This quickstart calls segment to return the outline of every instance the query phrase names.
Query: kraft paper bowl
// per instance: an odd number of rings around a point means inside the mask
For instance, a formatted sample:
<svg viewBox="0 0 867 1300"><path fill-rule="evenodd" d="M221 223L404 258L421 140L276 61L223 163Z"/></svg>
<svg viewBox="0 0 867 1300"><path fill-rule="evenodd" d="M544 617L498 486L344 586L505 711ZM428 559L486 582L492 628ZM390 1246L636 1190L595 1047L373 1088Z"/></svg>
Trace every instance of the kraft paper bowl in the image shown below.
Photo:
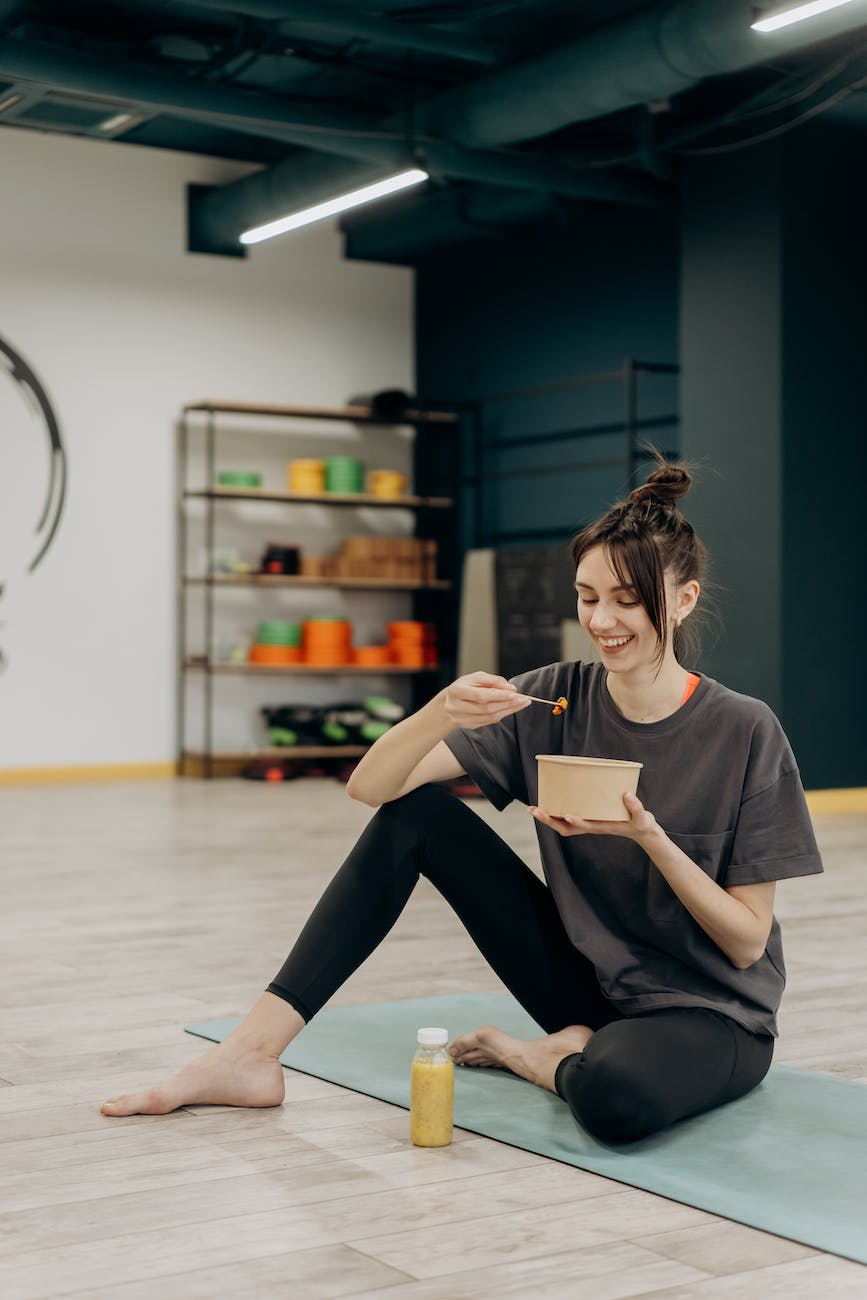
<svg viewBox="0 0 867 1300"><path fill-rule="evenodd" d="M629 816L622 798L624 793L636 793L642 763L623 760L611 760L587 757L556 755L537 755L538 771L538 806L553 816L574 815L588 820L629 821Z"/></svg>

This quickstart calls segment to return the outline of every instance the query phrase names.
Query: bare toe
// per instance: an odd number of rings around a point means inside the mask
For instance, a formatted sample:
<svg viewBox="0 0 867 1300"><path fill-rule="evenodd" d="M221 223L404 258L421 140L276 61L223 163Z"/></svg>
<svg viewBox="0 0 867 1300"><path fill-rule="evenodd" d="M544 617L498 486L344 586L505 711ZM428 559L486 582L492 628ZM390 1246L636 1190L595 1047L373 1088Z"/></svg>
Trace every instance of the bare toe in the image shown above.
<svg viewBox="0 0 867 1300"><path fill-rule="evenodd" d="M479 1029L455 1039L449 1050L455 1064L465 1064L489 1066L501 1066L505 1064L504 1055L514 1041L494 1026L484 1026Z"/></svg>
<svg viewBox="0 0 867 1300"><path fill-rule="evenodd" d="M227 1105L243 1107L275 1107L282 1104L285 1089L282 1069L277 1058L253 1053L236 1053L222 1045L186 1067L159 1086L136 1093L123 1095L105 1102L100 1109L108 1116L143 1114L163 1115L185 1105Z"/></svg>
<svg viewBox="0 0 867 1300"><path fill-rule="evenodd" d="M483 1067L501 1069L505 1068L492 1060L491 1056L485 1052L470 1052L463 1056L456 1064L461 1066L478 1067Z"/></svg>
<svg viewBox="0 0 867 1300"><path fill-rule="evenodd" d="M182 1102L174 1100L157 1088L138 1093L122 1095L108 1100L100 1106L101 1113L115 1117L136 1114L153 1114L164 1115L177 1108Z"/></svg>

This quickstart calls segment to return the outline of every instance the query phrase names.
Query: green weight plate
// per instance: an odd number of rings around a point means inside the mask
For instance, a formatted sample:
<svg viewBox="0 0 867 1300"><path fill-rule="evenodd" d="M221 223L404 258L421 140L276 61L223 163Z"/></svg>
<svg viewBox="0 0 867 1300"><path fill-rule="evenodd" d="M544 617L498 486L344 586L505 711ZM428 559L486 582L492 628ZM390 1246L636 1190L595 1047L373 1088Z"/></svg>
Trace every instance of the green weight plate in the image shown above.
<svg viewBox="0 0 867 1300"><path fill-rule="evenodd" d="M373 742L380 738L384 733L391 729L391 724L386 722L372 721L363 724L360 729L360 734L363 740Z"/></svg>
<svg viewBox="0 0 867 1300"><path fill-rule="evenodd" d="M255 472L223 471L218 473L218 483L223 486L254 487L259 487L262 483L262 475Z"/></svg>
<svg viewBox="0 0 867 1300"><path fill-rule="evenodd" d="M373 696L364 699L364 708L378 719L393 722L400 721L405 715L406 709L388 697Z"/></svg>
<svg viewBox="0 0 867 1300"><path fill-rule="evenodd" d="M274 746L295 746L298 742L298 733L290 729L274 727L268 730L268 736L270 744Z"/></svg>

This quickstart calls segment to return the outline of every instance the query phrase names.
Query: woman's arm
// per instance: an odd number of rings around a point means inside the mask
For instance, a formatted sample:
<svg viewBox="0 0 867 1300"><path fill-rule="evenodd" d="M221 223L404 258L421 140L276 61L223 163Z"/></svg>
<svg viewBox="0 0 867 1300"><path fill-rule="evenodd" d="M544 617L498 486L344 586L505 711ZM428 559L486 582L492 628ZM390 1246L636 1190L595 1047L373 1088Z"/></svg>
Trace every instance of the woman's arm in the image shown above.
<svg viewBox="0 0 867 1300"><path fill-rule="evenodd" d="M762 957L766 947L773 919L775 882L736 886L726 889L716 883L664 834L657 824L654 831L640 843L692 917L726 955L737 969L747 969Z"/></svg>
<svg viewBox="0 0 867 1300"><path fill-rule="evenodd" d="M530 701L504 678L478 671L460 678L440 692L427 704L384 734L364 756L347 783L347 791L351 797L375 807L398 798L425 783L445 780L461 775L463 768L443 740L455 728L473 729L496 722L528 705Z"/></svg>
<svg viewBox="0 0 867 1300"><path fill-rule="evenodd" d="M352 773L346 787L349 797L376 807L400 797L421 784L445 780L461 775L462 767L442 739L453 730L453 725L444 712L441 699L437 696L415 714L391 728L377 740Z"/></svg>
<svg viewBox="0 0 867 1300"><path fill-rule="evenodd" d="M607 822L586 820L574 817L555 818L538 808L530 809L534 816L563 835L586 834L613 834L631 838L642 847L693 918L725 954L737 969L745 970L759 960L765 951L773 919L775 882L736 886L726 889L718 885L671 840L635 795L625 794L624 802L630 814L630 822Z"/></svg>

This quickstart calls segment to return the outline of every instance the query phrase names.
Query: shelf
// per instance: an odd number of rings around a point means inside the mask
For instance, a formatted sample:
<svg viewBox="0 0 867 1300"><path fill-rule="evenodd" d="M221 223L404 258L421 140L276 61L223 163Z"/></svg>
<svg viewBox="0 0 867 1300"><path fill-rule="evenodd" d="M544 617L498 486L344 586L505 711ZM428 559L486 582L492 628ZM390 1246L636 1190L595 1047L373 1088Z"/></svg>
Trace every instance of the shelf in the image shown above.
<svg viewBox="0 0 867 1300"><path fill-rule="evenodd" d="M339 588L407 591L438 590L450 590L453 584L449 580L437 579L432 580L364 578L360 577L326 578L303 575L278 575L260 574L240 575L220 574L209 577L187 574L182 580L189 585L236 586L304 588L334 587Z"/></svg>
<svg viewBox="0 0 867 1300"><path fill-rule="evenodd" d="M213 673L244 674L270 676L291 674L336 676L341 675L418 675L438 672L438 667L413 668L395 664L372 666L349 664L324 667L315 665L301 664L269 665L244 663L238 664L209 661L199 655L184 660L184 668L192 670L209 670Z"/></svg>
<svg viewBox="0 0 867 1300"><path fill-rule="evenodd" d="M283 406L225 401L205 400L184 406L184 412L199 412L209 414L221 413L289 418L340 420L381 425L457 424L460 418L453 412L407 410L400 418L392 419L375 416L369 406L357 405L336 408L298 405Z"/></svg>
<svg viewBox="0 0 867 1300"><path fill-rule="evenodd" d="M232 762L237 761L252 761L262 759L304 759L331 758L341 759L361 757L370 749L371 745L338 745L328 746L301 745L297 746L265 746L250 750L213 750L211 756L216 761ZM182 758L203 761L207 755L202 751L186 751Z"/></svg>
<svg viewBox="0 0 867 1300"><path fill-rule="evenodd" d="M263 501L271 503L319 504L339 506L372 506L389 508L420 509L424 508L451 509L455 503L449 498L407 496L396 498L379 497L368 493L299 493L268 491L246 488L216 487L209 489L185 490L183 494L185 499L195 498L228 501Z"/></svg>
<svg viewBox="0 0 867 1300"><path fill-rule="evenodd" d="M180 757L178 771L180 776L204 779L211 777L240 777L249 764L263 760L278 763L335 760L339 763L361 758L370 746L299 746L294 748L286 747L265 747L255 750L214 750L210 756L204 751L185 751Z"/></svg>
<svg viewBox="0 0 867 1300"><path fill-rule="evenodd" d="M271 765L283 764L291 775L310 762L340 774L370 746L300 745L213 749L213 717L217 705L230 704L236 711L248 703L249 679L296 678L253 691L253 697L288 691L305 698L322 692L364 696L376 688L408 699L413 710L422 706L437 688L455 640L455 529L458 506L461 415L453 410L423 410L421 399L412 398L413 408L391 418L374 414L372 399L362 398L350 405L288 405L207 398L184 405L179 430L178 538L176 580L178 612L178 773L191 776L239 775L252 763L257 776ZM229 662L211 657L219 642L220 623L237 604L225 592L255 589L256 598L242 597L242 604L261 607L266 592L303 591L302 603L325 598L312 593L334 590L393 594L379 602L389 609L397 592L414 620L437 618L443 664L418 667L397 663L372 664L351 662L342 664ZM338 542L342 532L418 534L412 547L350 552L332 565L299 564L305 573L217 572L220 535L227 531L260 531L270 517L274 526L318 518ZM290 491L286 472L277 467L282 438L288 461L301 440L314 449L340 432L357 444L399 441L407 462L403 496L387 497L369 492ZM242 438L255 449L273 441L259 488L219 482L225 436L237 451ZM337 516L285 509L294 505L344 509L342 529ZM192 560L189 546L203 528L207 550L202 561ZM199 723L187 706L190 698L201 702ZM275 509L259 512L243 508L248 503L266 503ZM367 508L392 511L390 518L366 515ZM227 512L216 507L236 502L241 507ZM437 573L436 552L443 558L442 578ZM314 677L323 688L310 687Z"/></svg>

